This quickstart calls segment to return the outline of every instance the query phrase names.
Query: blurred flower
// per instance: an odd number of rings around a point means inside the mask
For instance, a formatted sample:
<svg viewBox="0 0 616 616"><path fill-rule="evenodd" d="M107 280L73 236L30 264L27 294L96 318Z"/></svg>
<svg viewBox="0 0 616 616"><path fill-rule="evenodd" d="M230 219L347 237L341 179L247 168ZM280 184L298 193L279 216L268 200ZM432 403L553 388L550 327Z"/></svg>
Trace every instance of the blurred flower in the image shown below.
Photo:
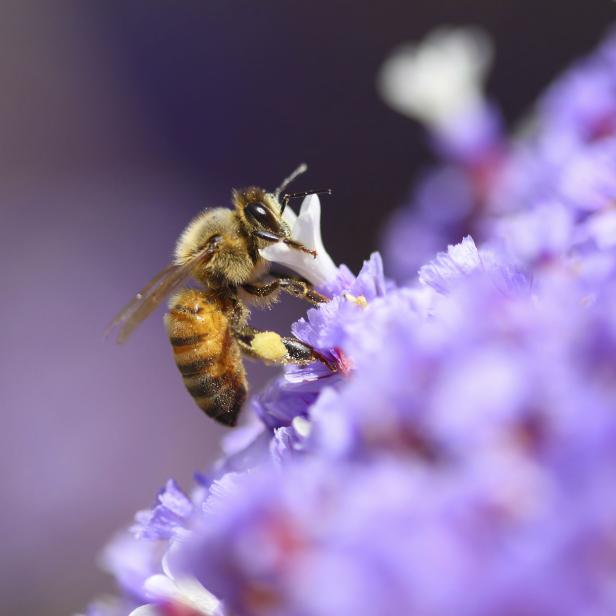
<svg viewBox="0 0 616 616"><path fill-rule="evenodd" d="M161 572L161 560L166 547L163 542L155 541L144 542L139 540L126 530L117 534L105 548L101 555L100 560L101 567L109 573L113 575L127 597L138 603L145 599L144 583L151 576Z"/></svg>
<svg viewBox="0 0 616 616"><path fill-rule="evenodd" d="M560 133L559 141L563 143L588 143L613 135L616 131L616 102L614 98L616 91L616 76L613 71L616 66L616 58L613 54L616 31L611 33L596 53L576 63L548 88L538 105L538 115L544 131L555 134Z"/></svg>
<svg viewBox="0 0 616 616"><path fill-rule="evenodd" d="M548 220L548 210L554 208L554 221L569 243L559 247L565 252L574 249L583 234L581 226L587 213L612 209L616 196L613 171L616 151L616 76L614 54L614 33L594 54L577 63L552 85L540 99L533 114L524 120L516 134L508 141L501 128L487 132L473 128L476 124L465 116L454 117L446 134L431 121L426 121L426 127L447 163L428 174L415 190L409 207L401 209L395 216L387 231L386 254L388 266L398 280L412 280L421 262L431 257L427 252L458 241L468 233L481 243L503 234L509 224L504 215L512 215L511 230L522 220L533 218L535 224ZM473 141L484 146L476 148L460 148L453 134L466 134L470 131L492 137ZM603 241L610 241L599 231L598 217L586 230ZM489 100L475 104L488 117L495 106ZM522 232L517 241L532 242L535 234ZM538 252L541 248L517 245L517 250ZM533 214L533 209L540 209L542 214ZM499 123L493 113L495 128Z"/></svg>
<svg viewBox="0 0 616 616"><path fill-rule="evenodd" d="M475 110L482 105L482 82L491 64L493 52L491 42L484 32L476 28L441 28L432 32L418 45L404 45L395 50L383 65L379 77L379 88L384 99L397 111L436 127L446 126L451 121Z"/></svg>
<svg viewBox="0 0 616 616"><path fill-rule="evenodd" d="M565 256L573 244L575 223L573 214L569 209L557 202L537 204L533 210L520 212L498 219L493 226L494 233L507 247L512 255L522 262L531 263L545 262Z"/></svg>
<svg viewBox="0 0 616 616"><path fill-rule="evenodd" d="M380 94L392 107L424 123L437 154L444 159L442 165L428 172L414 188L410 201L411 208L401 209L392 219L386 229L385 257L392 274L399 280L407 281L415 276L418 267L446 244L458 242L462 236L469 234L484 239L476 220L482 218L486 203L500 177L502 166L507 159L507 148L501 115L494 103L483 98L483 83L492 62L492 46L488 36L479 28L439 29L428 35L422 43L401 48L384 63L379 82ZM425 81L430 82L430 87L422 87L420 96L414 90Z"/></svg>

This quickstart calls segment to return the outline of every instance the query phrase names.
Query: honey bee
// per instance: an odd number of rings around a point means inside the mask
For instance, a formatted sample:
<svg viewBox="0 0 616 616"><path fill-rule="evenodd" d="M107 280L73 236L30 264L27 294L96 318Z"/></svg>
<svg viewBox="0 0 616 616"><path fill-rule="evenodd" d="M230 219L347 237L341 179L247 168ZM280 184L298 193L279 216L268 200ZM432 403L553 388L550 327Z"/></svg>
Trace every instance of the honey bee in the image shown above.
<svg viewBox="0 0 616 616"><path fill-rule="evenodd" d="M311 193L286 194L281 201L280 195L290 182L307 169L303 163L273 192L254 186L232 192L233 209L221 208L206 209L189 223L177 242L173 263L160 272L117 314L110 327L119 327L117 341L123 343L135 329L162 301L171 296L164 319L176 363L188 391L199 407L209 416L227 426L235 425L248 390L242 355L279 365L292 364L305 365L319 359L334 371L334 366L315 350L295 337L280 335L272 331L258 331L248 325L249 311L247 303L266 306L277 300L280 291L301 298L314 305L329 301L305 280L285 275L268 275L268 263L260 255L259 250L275 242L283 242L294 249L316 255L313 251L292 239L290 230L282 215L289 199ZM202 288L181 288L190 277L199 282Z"/></svg>

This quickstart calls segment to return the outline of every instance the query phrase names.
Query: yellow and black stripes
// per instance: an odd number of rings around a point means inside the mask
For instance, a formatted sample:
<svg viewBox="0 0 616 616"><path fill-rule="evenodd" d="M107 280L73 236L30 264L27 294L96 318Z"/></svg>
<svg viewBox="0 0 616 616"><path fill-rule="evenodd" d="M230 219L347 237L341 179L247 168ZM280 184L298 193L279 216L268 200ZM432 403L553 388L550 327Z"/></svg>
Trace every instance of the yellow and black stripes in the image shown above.
<svg viewBox="0 0 616 616"><path fill-rule="evenodd" d="M192 377L201 374L209 369L213 365L214 361L212 358L201 358L194 361L190 361L185 363L178 363L177 366L183 377Z"/></svg>
<svg viewBox="0 0 616 616"><path fill-rule="evenodd" d="M226 425L234 425L236 421L247 393L246 379L241 359L241 353L230 329L230 312L232 308L214 295L186 288L173 298L165 320L176 363L188 391L200 408L211 417Z"/></svg>
<svg viewBox="0 0 616 616"><path fill-rule="evenodd" d="M204 336L200 334L191 336L184 337L174 336L170 337L170 341L173 347L191 347L196 345L203 341Z"/></svg>
<svg viewBox="0 0 616 616"><path fill-rule="evenodd" d="M242 354L276 365L292 364L305 365L317 360L324 362L333 370L337 369L312 348L294 337L284 337L272 331L258 331L246 325L248 311L235 295L208 290L184 289L172 298L165 320L176 363L186 388L197 404L207 415L224 424L231 426L235 424L247 395L247 384L242 359ZM315 304L326 299L311 288L309 284L295 279L275 280L273 286L256 284L248 285L248 291L254 294L266 294L274 288L305 298Z"/></svg>

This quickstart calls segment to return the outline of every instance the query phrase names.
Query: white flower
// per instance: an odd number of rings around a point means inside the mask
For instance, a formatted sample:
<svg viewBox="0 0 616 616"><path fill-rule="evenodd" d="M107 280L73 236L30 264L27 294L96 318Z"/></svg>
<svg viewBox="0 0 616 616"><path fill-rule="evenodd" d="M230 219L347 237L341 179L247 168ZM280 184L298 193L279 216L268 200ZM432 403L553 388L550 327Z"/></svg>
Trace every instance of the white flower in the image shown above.
<svg viewBox="0 0 616 616"><path fill-rule="evenodd" d="M317 195L313 194L306 197L302 203L298 217L288 206L284 211L283 217L291 229L292 238L300 243L308 249L316 251L316 257L280 242L271 245L261 250L260 255L269 261L278 263L289 268L308 280L316 287L321 287L335 278L337 274L337 268L333 261L326 251L321 238L320 223L321 206Z"/></svg>
<svg viewBox="0 0 616 616"><path fill-rule="evenodd" d="M295 416L292 421L292 426L295 430L298 435L302 438L308 438L310 434L312 429L312 425L309 420L301 416Z"/></svg>
<svg viewBox="0 0 616 616"><path fill-rule="evenodd" d="M203 585L194 578L186 576L175 576L171 570L170 561L175 545L172 545L162 560L163 573L150 576L144 583L144 589L155 603L143 605L132 611L128 616L161 616L157 606L159 602L170 601L185 606L204 616L217 616L221 614L221 605L218 599L203 587Z"/></svg>
<svg viewBox="0 0 616 616"><path fill-rule="evenodd" d="M474 111L481 106L483 97L482 88L485 76L490 67L493 54L491 41L480 28L451 28L445 27L432 31L420 44L407 44L395 49L382 66L378 80L378 87L382 97L392 108L403 114L420 120L437 129L441 129L457 117Z"/></svg>

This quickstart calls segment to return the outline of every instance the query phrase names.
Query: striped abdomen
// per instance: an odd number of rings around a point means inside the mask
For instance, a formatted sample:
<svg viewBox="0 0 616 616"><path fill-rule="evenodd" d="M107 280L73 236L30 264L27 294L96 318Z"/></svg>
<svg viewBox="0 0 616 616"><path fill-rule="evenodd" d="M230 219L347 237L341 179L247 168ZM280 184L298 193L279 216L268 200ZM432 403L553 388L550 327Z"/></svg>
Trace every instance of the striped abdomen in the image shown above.
<svg viewBox="0 0 616 616"><path fill-rule="evenodd" d="M227 314L219 300L195 289L185 289L172 298L169 311L165 316L165 322L174 353L174 358L189 392L199 407L209 416L226 425L234 426L247 393L246 380L239 347L231 331Z"/></svg>

